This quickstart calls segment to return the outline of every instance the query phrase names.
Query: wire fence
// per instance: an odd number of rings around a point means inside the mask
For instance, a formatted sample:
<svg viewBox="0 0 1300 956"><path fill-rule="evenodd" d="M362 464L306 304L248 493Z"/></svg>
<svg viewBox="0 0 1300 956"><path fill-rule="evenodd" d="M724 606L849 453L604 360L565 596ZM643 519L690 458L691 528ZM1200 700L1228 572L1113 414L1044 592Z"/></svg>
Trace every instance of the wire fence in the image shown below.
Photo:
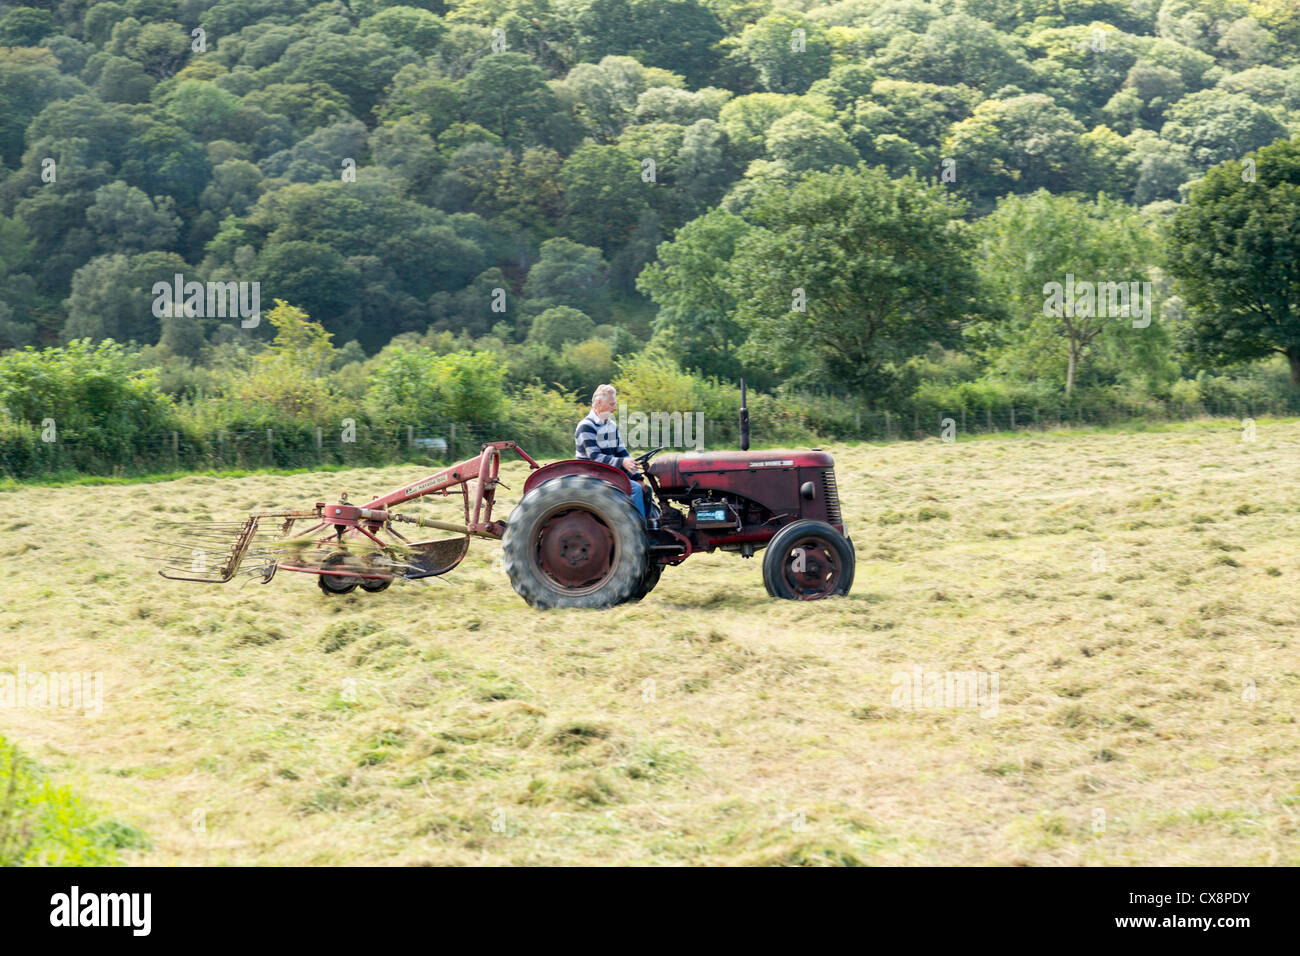
<svg viewBox="0 0 1300 956"><path fill-rule="evenodd" d="M129 476L178 471L284 469L338 465L377 466L403 462L446 464L475 455L484 442L512 438L531 453L557 455L572 444L535 436L520 437L520 427L514 423L445 423L433 425L376 428L364 425L296 428L220 429L206 435L193 435L177 429L138 437L123 446L105 448L102 443L69 435L50 440L7 441L0 436L0 475L19 479L59 475Z"/></svg>
<svg viewBox="0 0 1300 956"><path fill-rule="evenodd" d="M1012 406L1000 409L963 407L959 408L898 413L885 410L854 411L818 429L819 433L829 432L836 441L922 440L926 438L1017 431L1119 425L1137 422L1163 423L1207 418L1232 419L1242 422L1262 417L1300 416L1300 400L1293 401L1230 402L1220 403L1121 403L1102 406Z"/></svg>
<svg viewBox="0 0 1300 956"><path fill-rule="evenodd" d="M536 458L572 456L572 433L566 429L521 422L479 423L439 422L393 427L325 427L219 429L203 436L174 430L139 437L113 448L69 434L48 442L27 434L22 441L0 435L0 476L21 480L53 476L135 476L183 471L311 468L325 466L376 466L400 463L443 465L475 455L485 441L513 439ZM843 409L834 419L811 422L753 419L750 426L755 447L784 443L953 439L976 434L1216 418L1242 425L1259 417L1300 415L1300 400L1251 403L1170 403L1092 407L1077 406L985 408L899 412ZM735 448L738 440L737 421L707 423L683 444L680 434L652 432L646 446L664 445L679 450ZM624 437L640 446L635 435Z"/></svg>

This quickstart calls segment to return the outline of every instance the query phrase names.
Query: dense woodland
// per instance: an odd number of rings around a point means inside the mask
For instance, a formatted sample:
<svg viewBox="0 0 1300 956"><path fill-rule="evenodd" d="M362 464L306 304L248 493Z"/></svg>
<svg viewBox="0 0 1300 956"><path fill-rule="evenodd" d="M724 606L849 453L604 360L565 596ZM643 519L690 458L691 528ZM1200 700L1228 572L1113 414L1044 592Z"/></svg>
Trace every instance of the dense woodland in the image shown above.
<svg viewBox="0 0 1300 956"><path fill-rule="evenodd" d="M378 422L557 420L599 381L617 380L642 406L727 409L739 375L758 385L772 415L824 426L803 395L832 393L857 408L967 407L1115 401L1196 402L1219 396L1283 399L1300 372L1300 8L1290 0L852 0L835 3L755 0L361 0L312 4L306 0L35 0L0 4L0 350L0 427L34 428L57 403L73 432L127 435L181 422L187 430L361 417ZM1151 283L1154 322L1044 315L1043 286L1069 275L1096 282ZM180 273L187 281L260 283L263 321L253 329L234 319L156 312L154 286Z"/></svg>

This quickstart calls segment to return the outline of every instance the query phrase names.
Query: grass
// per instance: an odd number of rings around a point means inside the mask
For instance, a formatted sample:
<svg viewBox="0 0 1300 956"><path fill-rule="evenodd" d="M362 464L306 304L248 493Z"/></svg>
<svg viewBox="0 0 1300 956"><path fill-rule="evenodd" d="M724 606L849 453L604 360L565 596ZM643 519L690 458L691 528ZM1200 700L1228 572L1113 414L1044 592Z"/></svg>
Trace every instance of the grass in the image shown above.
<svg viewBox="0 0 1300 956"><path fill-rule="evenodd" d="M56 787L6 739L0 736L0 866L39 865L70 866L104 866L118 864L120 848L148 848L148 840L135 828L112 819L103 819L67 787Z"/></svg>
<svg viewBox="0 0 1300 956"><path fill-rule="evenodd" d="M270 584L190 585L163 581L141 558L154 523L376 493L411 480L410 466L289 475L193 476L142 485L18 488L3 495L9 517L0 527L8 599L0 608L0 676L19 668L103 673L103 715L40 707L0 709L0 727L48 770L148 838L117 850L123 861L152 864L930 864L1293 865L1300 864L1296 654L1300 622L1300 503L1293 492L1300 422L1260 420L1253 443L1232 423L1204 422L1145 431L1029 433L967 441L831 446L859 567L848 598L807 605L768 599L757 562L722 554L691 557L641 603L602 612L533 612L509 588L494 542L475 542L463 566L445 579L326 599L309 577L282 573ZM996 676L996 711L898 694L915 671ZM514 464L504 470L506 515L525 473ZM445 501L411 506L412 511L450 515Z"/></svg>

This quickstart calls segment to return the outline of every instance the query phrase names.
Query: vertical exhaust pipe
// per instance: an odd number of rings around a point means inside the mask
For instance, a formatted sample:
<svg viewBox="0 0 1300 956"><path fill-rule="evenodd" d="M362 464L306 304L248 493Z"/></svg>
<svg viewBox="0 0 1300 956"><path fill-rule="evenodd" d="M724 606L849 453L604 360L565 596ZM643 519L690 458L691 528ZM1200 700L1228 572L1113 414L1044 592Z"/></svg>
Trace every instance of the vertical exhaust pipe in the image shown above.
<svg viewBox="0 0 1300 956"><path fill-rule="evenodd" d="M745 451L749 450L750 442L749 416L747 406L747 395L745 382L743 377L740 381L740 392L741 396L739 414L739 440L740 450Z"/></svg>

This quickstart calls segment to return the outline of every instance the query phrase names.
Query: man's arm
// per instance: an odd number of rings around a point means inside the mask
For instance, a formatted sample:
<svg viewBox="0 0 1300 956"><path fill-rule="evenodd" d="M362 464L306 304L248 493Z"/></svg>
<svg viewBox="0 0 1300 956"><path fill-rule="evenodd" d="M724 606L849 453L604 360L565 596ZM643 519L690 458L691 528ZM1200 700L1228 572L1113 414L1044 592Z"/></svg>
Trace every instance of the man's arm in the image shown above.
<svg viewBox="0 0 1300 956"><path fill-rule="evenodd" d="M613 451L615 457L614 466L619 467L631 475L639 475L639 468L622 441L621 435L615 425L615 435L617 439L617 446Z"/></svg>

